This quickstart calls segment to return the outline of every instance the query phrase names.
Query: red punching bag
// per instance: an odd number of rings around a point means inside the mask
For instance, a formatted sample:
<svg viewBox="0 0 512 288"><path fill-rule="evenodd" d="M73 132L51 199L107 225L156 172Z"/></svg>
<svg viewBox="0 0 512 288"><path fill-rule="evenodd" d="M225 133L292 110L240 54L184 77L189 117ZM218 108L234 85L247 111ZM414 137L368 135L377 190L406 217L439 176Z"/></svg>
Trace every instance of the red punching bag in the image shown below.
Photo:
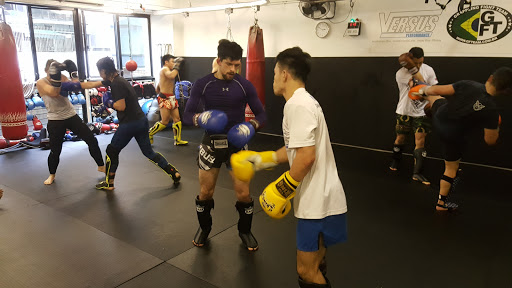
<svg viewBox="0 0 512 288"><path fill-rule="evenodd" d="M263 105L265 107L265 59L263 37L263 30L257 25L253 25L255 26L250 27L248 45L247 49L246 70L246 79L248 80L255 86L258 97ZM245 112L245 117L247 122L255 116L247 105Z"/></svg>
<svg viewBox="0 0 512 288"><path fill-rule="evenodd" d="M2 90L0 94L0 123L3 136L7 139L21 139L26 137L28 131L25 101L17 57L17 50L11 28L8 24L0 21L0 54L2 58L2 63L0 66L0 86Z"/></svg>

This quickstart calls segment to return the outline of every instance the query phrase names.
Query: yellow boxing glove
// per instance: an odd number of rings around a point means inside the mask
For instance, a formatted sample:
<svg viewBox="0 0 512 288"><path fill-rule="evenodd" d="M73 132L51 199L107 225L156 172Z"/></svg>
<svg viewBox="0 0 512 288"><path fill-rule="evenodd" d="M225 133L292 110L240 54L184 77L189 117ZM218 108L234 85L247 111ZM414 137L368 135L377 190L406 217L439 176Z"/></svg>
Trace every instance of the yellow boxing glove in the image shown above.
<svg viewBox="0 0 512 288"><path fill-rule="evenodd" d="M277 159L276 152L274 151L255 152L255 151L242 150L232 155L230 160L233 173L236 178L242 181L249 182L254 176L254 172L259 170L272 168L278 164Z"/></svg>
<svg viewBox="0 0 512 288"><path fill-rule="evenodd" d="M288 170L280 176L277 180L271 183L266 187L262 193L259 198L260 204L265 212L271 217L276 219L280 219L287 215L291 209L291 205L290 201L295 195L295 191L297 187L300 183L292 178Z"/></svg>

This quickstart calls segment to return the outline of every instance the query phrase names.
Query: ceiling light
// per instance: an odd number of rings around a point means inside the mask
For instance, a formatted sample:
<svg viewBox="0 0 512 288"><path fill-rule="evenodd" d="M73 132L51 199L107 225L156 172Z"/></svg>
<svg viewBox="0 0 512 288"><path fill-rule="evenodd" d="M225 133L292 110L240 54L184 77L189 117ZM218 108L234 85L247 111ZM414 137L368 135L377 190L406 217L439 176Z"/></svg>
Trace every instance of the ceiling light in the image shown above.
<svg viewBox="0 0 512 288"><path fill-rule="evenodd" d="M174 9L155 11L153 15L164 15L177 14L189 12L202 12L209 11L224 10L230 8L234 9L239 8L243 8L250 7L267 4L269 0L261 0L257 1L242 3L238 3L218 5L208 6L192 7L186 8Z"/></svg>

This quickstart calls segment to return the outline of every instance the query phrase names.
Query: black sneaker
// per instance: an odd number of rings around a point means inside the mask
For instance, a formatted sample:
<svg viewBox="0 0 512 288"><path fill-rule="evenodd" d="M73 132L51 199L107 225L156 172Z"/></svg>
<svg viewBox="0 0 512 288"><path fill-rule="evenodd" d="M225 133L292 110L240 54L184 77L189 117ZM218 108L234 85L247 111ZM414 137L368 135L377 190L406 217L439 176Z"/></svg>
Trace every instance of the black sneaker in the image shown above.
<svg viewBox="0 0 512 288"><path fill-rule="evenodd" d="M209 233L211 232L211 228L210 228L206 230L202 230L201 227L199 227L195 235L193 240L193 244L198 247L201 247L205 245L208 239Z"/></svg>
<svg viewBox="0 0 512 288"><path fill-rule="evenodd" d="M105 181L101 181L101 182L95 185L96 189L101 190L108 190L110 191L115 189L114 186L114 184L109 184L109 183Z"/></svg>
<svg viewBox="0 0 512 288"><path fill-rule="evenodd" d="M248 250L253 251L257 250L259 248L257 240L255 238L251 232L247 233L243 233L239 232L239 236L241 239L244 245Z"/></svg>
<svg viewBox="0 0 512 288"><path fill-rule="evenodd" d="M423 175L418 173L419 174L413 174L412 178L413 180L421 182L422 184L429 185L431 184L429 180L424 176Z"/></svg>

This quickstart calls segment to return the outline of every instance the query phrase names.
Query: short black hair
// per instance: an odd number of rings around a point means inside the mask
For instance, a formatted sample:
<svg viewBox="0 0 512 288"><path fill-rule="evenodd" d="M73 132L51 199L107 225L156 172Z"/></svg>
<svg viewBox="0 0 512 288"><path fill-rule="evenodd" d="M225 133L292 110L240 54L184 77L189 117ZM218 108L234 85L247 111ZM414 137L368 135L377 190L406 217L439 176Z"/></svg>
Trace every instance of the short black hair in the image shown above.
<svg viewBox="0 0 512 288"><path fill-rule="evenodd" d="M411 53L413 57L418 59L419 58L425 57L424 56L424 52L422 48L418 47L414 47L409 50L409 53Z"/></svg>
<svg viewBox="0 0 512 288"><path fill-rule="evenodd" d="M497 94L512 94L512 69L508 67L500 67L492 74L493 76L491 83L495 88Z"/></svg>
<svg viewBox="0 0 512 288"><path fill-rule="evenodd" d="M218 57L221 61L228 58L232 60L241 60L243 51L242 47L234 41L230 41L226 39L221 39L219 42L218 49L217 47L218 53Z"/></svg>
<svg viewBox="0 0 512 288"><path fill-rule="evenodd" d="M105 73L108 75L112 74L117 72L117 70L114 62L112 58L108 57L104 57L97 61L96 66L97 64L98 71L105 70Z"/></svg>
<svg viewBox="0 0 512 288"><path fill-rule="evenodd" d="M161 66L164 66L165 62L171 60L169 59L173 59L178 58L170 54L166 54L162 56L161 59Z"/></svg>
<svg viewBox="0 0 512 288"><path fill-rule="evenodd" d="M294 48L289 48L279 53L276 58L276 62L284 69L288 70L294 79L300 79L305 83L309 74L311 70L311 55L305 52L299 47L292 47Z"/></svg>

